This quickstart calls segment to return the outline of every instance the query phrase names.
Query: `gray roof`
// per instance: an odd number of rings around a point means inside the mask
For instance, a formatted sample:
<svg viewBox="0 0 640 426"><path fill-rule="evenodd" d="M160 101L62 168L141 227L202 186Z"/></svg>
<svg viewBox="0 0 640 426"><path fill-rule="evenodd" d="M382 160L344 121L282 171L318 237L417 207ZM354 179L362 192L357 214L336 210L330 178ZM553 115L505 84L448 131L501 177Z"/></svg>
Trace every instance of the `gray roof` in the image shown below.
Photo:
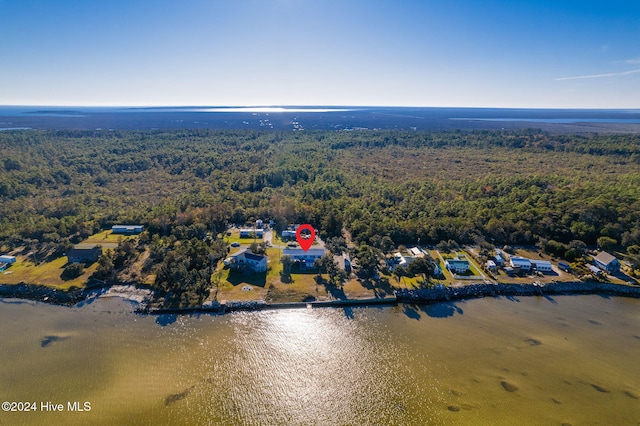
<svg viewBox="0 0 640 426"><path fill-rule="evenodd" d="M284 248L282 254L290 256L301 256L305 255L310 256L321 256L325 254L326 250L323 248L311 248L306 251L300 248Z"/></svg>
<svg viewBox="0 0 640 426"><path fill-rule="evenodd" d="M256 254L246 251L244 252L244 256L247 260L248 259L256 261L261 261L263 260L265 256Z"/></svg>
<svg viewBox="0 0 640 426"><path fill-rule="evenodd" d="M102 249L100 247L86 248L77 248L73 247L67 255L69 257L90 259L99 257L102 253Z"/></svg>
<svg viewBox="0 0 640 426"><path fill-rule="evenodd" d="M602 264L607 265L611 263L612 261L616 260L616 257L606 252L603 251L597 255L594 259L601 263Z"/></svg>

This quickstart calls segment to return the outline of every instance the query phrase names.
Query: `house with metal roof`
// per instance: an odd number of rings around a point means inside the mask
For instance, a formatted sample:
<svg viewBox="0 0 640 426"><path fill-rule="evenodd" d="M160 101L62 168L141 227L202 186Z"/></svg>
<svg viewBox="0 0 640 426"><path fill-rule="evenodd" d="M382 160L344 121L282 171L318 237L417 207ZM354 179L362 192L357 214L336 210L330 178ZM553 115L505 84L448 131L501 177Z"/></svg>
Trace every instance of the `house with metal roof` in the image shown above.
<svg viewBox="0 0 640 426"><path fill-rule="evenodd" d="M245 271L247 270L259 273L267 271L267 256L256 254L248 250L242 250L226 259L223 263L231 268Z"/></svg>
<svg viewBox="0 0 640 426"><path fill-rule="evenodd" d="M311 248L306 251L300 248L287 248L289 247L283 249L282 254L284 256L289 256L294 262L298 263L301 268L312 268L315 260L321 258L327 251L323 248Z"/></svg>
<svg viewBox="0 0 640 426"><path fill-rule="evenodd" d="M144 231L144 226L142 225L113 225L112 228L112 233L115 234L123 234L128 235L139 234Z"/></svg>
<svg viewBox="0 0 640 426"><path fill-rule="evenodd" d="M597 256L593 258L594 264L599 268L609 273L615 273L620 271L620 263L616 257L606 252L602 251Z"/></svg>

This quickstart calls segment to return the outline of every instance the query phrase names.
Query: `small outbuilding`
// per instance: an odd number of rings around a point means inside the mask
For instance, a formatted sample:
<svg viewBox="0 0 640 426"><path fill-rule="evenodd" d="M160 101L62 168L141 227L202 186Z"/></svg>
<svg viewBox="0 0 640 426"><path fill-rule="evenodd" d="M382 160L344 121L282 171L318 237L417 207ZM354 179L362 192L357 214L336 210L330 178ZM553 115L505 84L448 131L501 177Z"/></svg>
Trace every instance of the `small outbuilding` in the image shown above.
<svg viewBox="0 0 640 426"><path fill-rule="evenodd" d="M495 262L491 260L488 260L486 263L486 267L488 271L495 272L497 271L497 266Z"/></svg>
<svg viewBox="0 0 640 426"><path fill-rule="evenodd" d="M0 257L0 263L11 264L15 263L16 262L16 258L15 256L7 255L3 255L1 256Z"/></svg>

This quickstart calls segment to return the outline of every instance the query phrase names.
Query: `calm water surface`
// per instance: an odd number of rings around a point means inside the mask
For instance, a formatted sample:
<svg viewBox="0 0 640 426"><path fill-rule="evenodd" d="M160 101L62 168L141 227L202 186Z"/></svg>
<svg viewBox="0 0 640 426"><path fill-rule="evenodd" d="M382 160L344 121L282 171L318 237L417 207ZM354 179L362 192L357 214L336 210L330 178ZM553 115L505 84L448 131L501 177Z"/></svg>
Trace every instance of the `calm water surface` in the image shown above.
<svg viewBox="0 0 640 426"><path fill-rule="evenodd" d="M79 308L68 308L0 299L0 400L64 403L65 412L0 413L0 424L184 424L313 425L534 424L638 424L640 420L640 300L591 296L553 298L487 299L420 307L404 306L379 308L282 310L214 316L141 316L130 313L131 306L117 299L100 300ZM91 412L66 412L67 401L91 402Z"/></svg>

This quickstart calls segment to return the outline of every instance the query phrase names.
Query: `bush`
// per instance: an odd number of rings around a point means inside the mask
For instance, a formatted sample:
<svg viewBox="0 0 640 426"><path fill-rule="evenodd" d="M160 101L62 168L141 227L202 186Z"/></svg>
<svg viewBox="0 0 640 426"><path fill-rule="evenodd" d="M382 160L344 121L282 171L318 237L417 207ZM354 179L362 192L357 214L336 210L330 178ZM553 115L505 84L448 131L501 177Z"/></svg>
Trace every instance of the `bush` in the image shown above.
<svg viewBox="0 0 640 426"><path fill-rule="evenodd" d="M70 280L78 277L83 274L84 270L84 266L79 263L72 263L67 265L61 275L61 278L65 280Z"/></svg>

